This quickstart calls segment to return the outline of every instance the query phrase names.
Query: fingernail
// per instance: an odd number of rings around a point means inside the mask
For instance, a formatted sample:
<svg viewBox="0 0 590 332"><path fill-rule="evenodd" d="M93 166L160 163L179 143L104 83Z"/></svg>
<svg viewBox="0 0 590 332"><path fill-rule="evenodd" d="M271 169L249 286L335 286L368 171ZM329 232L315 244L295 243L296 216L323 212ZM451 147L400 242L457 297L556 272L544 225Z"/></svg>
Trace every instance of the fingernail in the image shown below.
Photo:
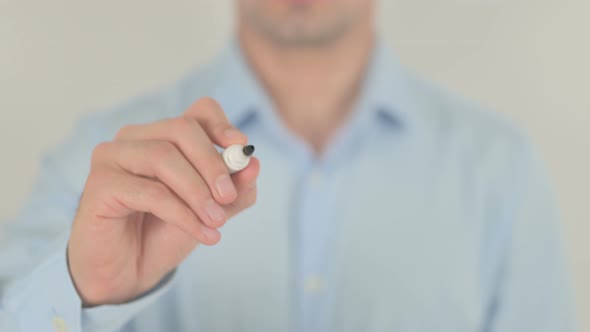
<svg viewBox="0 0 590 332"><path fill-rule="evenodd" d="M206 202L205 207L206 212L210 219L216 222L221 222L225 220L225 213L221 206L218 205L215 201L211 200L210 200Z"/></svg>
<svg viewBox="0 0 590 332"><path fill-rule="evenodd" d="M218 192L221 197L235 197L237 194L235 187L229 175L227 174L223 174L218 177L216 181L216 187Z"/></svg>
<svg viewBox="0 0 590 332"><path fill-rule="evenodd" d="M218 230L207 227L203 227L202 230L204 236L209 240L211 240L216 241L219 237L220 235Z"/></svg>
<svg viewBox="0 0 590 332"><path fill-rule="evenodd" d="M234 138L240 136L241 136L241 132L234 128L229 128L224 131L224 135L229 138Z"/></svg>

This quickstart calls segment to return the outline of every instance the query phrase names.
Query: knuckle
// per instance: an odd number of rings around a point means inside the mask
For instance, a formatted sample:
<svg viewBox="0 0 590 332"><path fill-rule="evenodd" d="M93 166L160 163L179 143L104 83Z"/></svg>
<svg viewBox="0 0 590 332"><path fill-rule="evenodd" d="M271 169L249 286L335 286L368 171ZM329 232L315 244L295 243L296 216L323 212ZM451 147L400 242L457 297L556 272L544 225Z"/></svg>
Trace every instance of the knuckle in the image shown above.
<svg viewBox="0 0 590 332"><path fill-rule="evenodd" d="M113 187L113 185L106 185L111 184L116 180L116 174L114 170L110 168L101 165L97 167L92 167L89 173L84 186L83 195L84 196L91 192L93 197L108 198L109 194Z"/></svg>
<svg viewBox="0 0 590 332"><path fill-rule="evenodd" d="M195 116L201 116L212 111L212 110L216 110L221 109L220 104L214 99L210 97L202 97L193 103L191 107L187 110L185 114Z"/></svg>
<svg viewBox="0 0 590 332"><path fill-rule="evenodd" d="M220 108L220 106L218 102L214 99L210 97L203 97L201 98L195 102L195 108L198 109L211 109Z"/></svg>
<svg viewBox="0 0 590 332"><path fill-rule="evenodd" d="M103 182L105 177L105 173L102 167L97 167L91 169L86 180L85 187L85 191L89 188L95 188Z"/></svg>
<svg viewBox="0 0 590 332"><path fill-rule="evenodd" d="M158 141L152 144L148 147L148 152L153 159L156 161L169 158L177 153L177 149L172 143L164 141Z"/></svg>
<svg viewBox="0 0 590 332"><path fill-rule="evenodd" d="M103 165L98 165L100 166L95 166L91 168L89 173L88 175L87 182L92 183L96 182L100 183L106 179L109 179L111 176L111 170Z"/></svg>
<svg viewBox="0 0 590 332"><path fill-rule="evenodd" d="M124 126L118 130L115 136L115 139L121 139L128 136L133 131L136 126L137 125L126 125Z"/></svg>
<svg viewBox="0 0 590 332"><path fill-rule="evenodd" d="M102 142L95 146L92 153L91 159L91 163L94 164L102 161L105 159L112 147L113 143L109 142Z"/></svg>
<svg viewBox="0 0 590 332"><path fill-rule="evenodd" d="M148 197L155 202L160 202L166 199L169 195L169 190L162 184L157 182L150 185L146 185L142 190L142 195Z"/></svg>
<svg viewBox="0 0 590 332"><path fill-rule="evenodd" d="M189 117L185 116L181 116L181 117L176 118L173 123L173 129L175 133L179 134L186 133L186 132L194 129L195 121Z"/></svg>
<svg viewBox="0 0 590 332"><path fill-rule="evenodd" d="M199 130L199 124L193 119L187 116L184 116L177 118L173 121L172 128L172 140L176 143L180 145L188 140L193 136L194 136L194 132Z"/></svg>

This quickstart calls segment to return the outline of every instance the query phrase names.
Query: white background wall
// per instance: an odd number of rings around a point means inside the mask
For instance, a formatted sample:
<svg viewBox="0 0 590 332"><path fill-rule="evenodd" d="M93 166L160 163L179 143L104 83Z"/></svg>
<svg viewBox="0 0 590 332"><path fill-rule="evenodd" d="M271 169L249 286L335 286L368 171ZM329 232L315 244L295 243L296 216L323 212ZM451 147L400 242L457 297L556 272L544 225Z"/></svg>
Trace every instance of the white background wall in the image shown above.
<svg viewBox="0 0 590 332"><path fill-rule="evenodd" d="M589 206L590 168L590 104L587 93L590 74L590 2L582 0L397 0L382 2L379 14L383 33L405 63L424 75L460 93L509 116L528 129L539 146L552 171L563 213L570 265L573 271L581 330L590 332L590 210ZM81 113L104 109L129 97L172 81L190 69L212 57L231 31L232 0L178 0L162 1L128 0L77 1L71 0L0 0L0 220L13 216L30 189L41 152L58 143Z"/></svg>

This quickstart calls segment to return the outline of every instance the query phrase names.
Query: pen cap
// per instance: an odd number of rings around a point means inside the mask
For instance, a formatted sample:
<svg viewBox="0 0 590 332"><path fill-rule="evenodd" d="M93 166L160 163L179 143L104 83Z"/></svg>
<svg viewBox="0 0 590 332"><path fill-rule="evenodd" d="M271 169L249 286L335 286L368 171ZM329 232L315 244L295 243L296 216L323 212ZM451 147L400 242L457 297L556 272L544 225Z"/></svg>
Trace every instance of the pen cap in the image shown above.
<svg viewBox="0 0 590 332"><path fill-rule="evenodd" d="M235 144L226 148L222 153L222 157L225 163L231 174L235 173L247 167L250 161L250 157L244 153L244 146L239 144Z"/></svg>

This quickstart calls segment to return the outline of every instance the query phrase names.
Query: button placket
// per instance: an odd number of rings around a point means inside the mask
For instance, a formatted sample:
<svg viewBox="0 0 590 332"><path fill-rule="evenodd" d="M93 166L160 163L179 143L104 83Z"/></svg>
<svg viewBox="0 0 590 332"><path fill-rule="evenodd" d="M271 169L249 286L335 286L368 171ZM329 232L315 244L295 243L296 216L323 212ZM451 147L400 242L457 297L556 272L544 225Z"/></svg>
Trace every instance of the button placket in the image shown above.
<svg viewBox="0 0 590 332"><path fill-rule="evenodd" d="M319 317L324 305L325 273L326 246L329 219L326 175L319 165L310 166L303 178L300 211L298 223L303 237L299 240L303 248L302 253L300 281L299 287L301 293L303 321L303 329L313 330L318 321Z"/></svg>

